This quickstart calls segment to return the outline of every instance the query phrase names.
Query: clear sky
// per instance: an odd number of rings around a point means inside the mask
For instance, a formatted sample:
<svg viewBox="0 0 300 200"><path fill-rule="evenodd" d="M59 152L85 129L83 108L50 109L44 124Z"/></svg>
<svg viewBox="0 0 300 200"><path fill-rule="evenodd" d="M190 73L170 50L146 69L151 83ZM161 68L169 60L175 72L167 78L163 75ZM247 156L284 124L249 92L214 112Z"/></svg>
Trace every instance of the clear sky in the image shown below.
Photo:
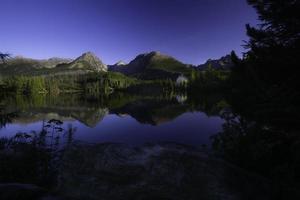
<svg viewBox="0 0 300 200"><path fill-rule="evenodd" d="M173 56L186 63L199 64L210 58L218 58L234 50L238 53L244 52L242 45L247 38L245 31L245 24L249 23L253 25L257 24L255 10L247 4L245 0L0 0L0 51L33 58L39 58L59 57L74 58L87 51L92 51L107 64L112 64L120 60L130 61L138 54L155 50Z"/></svg>

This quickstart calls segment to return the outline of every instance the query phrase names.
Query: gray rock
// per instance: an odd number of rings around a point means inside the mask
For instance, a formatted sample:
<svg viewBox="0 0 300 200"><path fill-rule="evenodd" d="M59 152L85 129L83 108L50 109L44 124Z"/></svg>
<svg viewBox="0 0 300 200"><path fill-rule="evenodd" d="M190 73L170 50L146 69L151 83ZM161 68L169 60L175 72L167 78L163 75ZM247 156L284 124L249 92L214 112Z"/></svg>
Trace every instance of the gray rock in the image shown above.
<svg viewBox="0 0 300 200"><path fill-rule="evenodd" d="M249 173L194 148L176 144L169 144L165 144L147 145L139 147L134 147L118 144L75 145L66 151L63 157L60 180L58 190L69 198L93 200L96 199L110 200L119 199L170 199L175 200L190 199L216 200L263 199L265 200L269 198L268 183L260 177Z"/></svg>
<svg viewBox="0 0 300 200"><path fill-rule="evenodd" d="M94 53L90 52L86 52L69 64L68 67L70 69L74 68L77 69L88 69L94 71L100 72L101 71L107 71L107 67Z"/></svg>

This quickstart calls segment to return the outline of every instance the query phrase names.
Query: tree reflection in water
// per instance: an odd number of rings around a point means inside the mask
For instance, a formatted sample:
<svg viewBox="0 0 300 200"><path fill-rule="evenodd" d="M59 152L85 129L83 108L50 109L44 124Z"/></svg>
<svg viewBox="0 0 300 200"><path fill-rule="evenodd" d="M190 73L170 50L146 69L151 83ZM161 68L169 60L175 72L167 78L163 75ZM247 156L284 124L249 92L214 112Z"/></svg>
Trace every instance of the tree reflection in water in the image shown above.
<svg viewBox="0 0 300 200"><path fill-rule="evenodd" d="M266 177L272 181L274 188L272 191L277 198L287 199L288 196L292 197L296 195L300 195L298 189L300 185L300 143L299 132L294 130L294 131L275 128L275 125L271 126L262 125L261 123L251 121L229 111L223 113L223 117L225 121L222 132L212 137L212 145L214 150L224 158L245 169L256 172Z"/></svg>
<svg viewBox="0 0 300 200"><path fill-rule="evenodd" d="M13 112L11 113L7 113L3 112L3 108L0 107L0 129L4 127L8 124L11 123L13 118L17 117L17 113Z"/></svg>

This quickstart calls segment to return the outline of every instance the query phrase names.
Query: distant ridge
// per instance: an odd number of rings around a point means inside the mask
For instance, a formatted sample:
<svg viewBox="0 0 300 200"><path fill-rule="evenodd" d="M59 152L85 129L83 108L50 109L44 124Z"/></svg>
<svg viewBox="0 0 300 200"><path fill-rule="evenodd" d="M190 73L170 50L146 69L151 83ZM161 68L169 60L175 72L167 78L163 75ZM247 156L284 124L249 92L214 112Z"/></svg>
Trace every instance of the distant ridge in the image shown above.
<svg viewBox="0 0 300 200"><path fill-rule="evenodd" d="M171 56L163 54L157 51L152 51L152 52L140 54L127 64L121 60L113 65L105 65L94 53L90 52L84 53L75 60L55 57L41 60L26 58L19 56L10 59L5 63L0 63L0 75L8 76L13 75L41 75L64 74L79 74L91 72L105 72L109 71L122 73L128 76L131 76L142 79L164 79L168 78L175 79L180 75L189 76L192 69L205 70L210 67L214 69L223 70L229 70L233 65L230 55L227 55L218 59L209 59L206 63L196 66L185 64Z"/></svg>
<svg viewBox="0 0 300 200"><path fill-rule="evenodd" d="M96 55L91 52L86 52L79 57L74 60L54 57L53 58L41 60L26 58L19 56L10 59L4 64L0 64L0 74L8 76L11 75L40 75L63 74L68 74L81 73L107 71L107 67Z"/></svg>
<svg viewBox="0 0 300 200"><path fill-rule="evenodd" d="M214 59L216 60L210 59L206 61L207 62L201 65L199 65L196 67L200 70L205 70L209 67L214 68L212 69L225 70L229 69L234 65L233 63L230 55L225 55L227 56L224 56L219 59Z"/></svg>
<svg viewBox="0 0 300 200"><path fill-rule="evenodd" d="M39 59L34 59L22 57L21 56L17 56L7 60L7 61L4 65L4 63L0 64L0 74L3 75L27 75L34 74L43 70L50 70L56 68L57 65L64 64L68 63L72 61L71 59L59 58L54 57L54 58L38 60Z"/></svg>
<svg viewBox="0 0 300 200"><path fill-rule="evenodd" d="M53 68L57 66L59 64L68 63L72 62L72 59L70 59L54 57L47 59L36 59L26 58L21 56L17 56L12 58L7 61L7 64L11 66L17 65L26 64L32 67L33 68Z"/></svg>

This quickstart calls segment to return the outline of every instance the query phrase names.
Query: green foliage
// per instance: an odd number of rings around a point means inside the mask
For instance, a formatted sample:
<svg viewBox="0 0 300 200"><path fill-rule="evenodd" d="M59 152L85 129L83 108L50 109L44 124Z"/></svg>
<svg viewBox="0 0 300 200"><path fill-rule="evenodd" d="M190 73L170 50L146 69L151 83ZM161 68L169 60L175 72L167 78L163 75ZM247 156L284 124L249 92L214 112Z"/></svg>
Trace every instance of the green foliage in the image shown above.
<svg viewBox="0 0 300 200"><path fill-rule="evenodd" d="M176 82L171 79L159 79L157 80L151 80L139 81L138 83L131 86L125 90L126 92L134 95L138 95L149 96L149 94L154 95L160 96L163 95L168 96L172 94L184 93L186 90L185 84L181 85L176 84Z"/></svg>
<svg viewBox="0 0 300 200"><path fill-rule="evenodd" d="M119 73L110 73L96 73L68 75L42 76L18 76L4 77L1 81L0 85L3 89L2 92L18 94L32 95L35 94L44 93L57 94L61 92L67 93L74 92L101 93L100 92L108 93L113 90L118 89L123 89L128 87L131 85L136 83L136 79L129 78Z"/></svg>
<svg viewBox="0 0 300 200"><path fill-rule="evenodd" d="M45 82L43 78L41 77L32 77L18 76L20 77L15 76L13 77L11 77L3 79L3 86L5 90L11 92L19 94L32 94L45 92Z"/></svg>
<svg viewBox="0 0 300 200"><path fill-rule="evenodd" d="M191 73L191 69L189 68L184 64L172 58L166 58L162 59L158 59L153 61L148 67L148 68L159 69L170 72L177 73L181 73L185 75L189 75Z"/></svg>
<svg viewBox="0 0 300 200"><path fill-rule="evenodd" d="M194 93L198 90L214 90L218 89L219 90L223 90L225 87L230 73L228 71L220 70L215 69L210 66L205 71L201 71L193 70L191 73L190 83L189 86L190 90Z"/></svg>
<svg viewBox="0 0 300 200"><path fill-rule="evenodd" d="M109 93L114 90L123 89L128 87L133 84L134 84L138 81L136 80L128 77L120 73L110 72L106 73L91 73L81 77L80 82L81 85L85 92L88 93L97 94L101 92L108 93Z"/></svg>

